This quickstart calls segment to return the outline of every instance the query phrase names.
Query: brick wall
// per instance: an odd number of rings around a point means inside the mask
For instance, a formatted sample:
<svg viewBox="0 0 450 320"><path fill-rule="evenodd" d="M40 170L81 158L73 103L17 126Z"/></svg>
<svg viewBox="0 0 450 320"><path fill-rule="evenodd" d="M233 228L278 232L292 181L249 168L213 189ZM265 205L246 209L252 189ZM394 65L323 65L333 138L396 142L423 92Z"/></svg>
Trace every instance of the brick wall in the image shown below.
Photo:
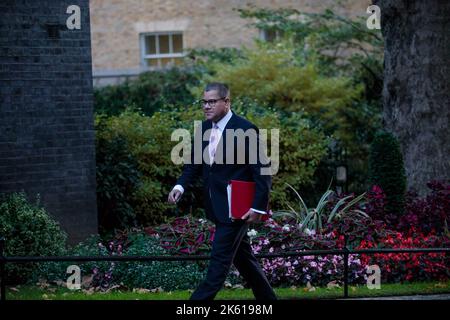
<svg viewBox="0 0 450 320"><path fill-rule="evenodd" d="M93 106L89 9L88 0L5 0L0 3L0 192L8 192L24 190L30 198L34 198L36 194L40 194L42 203L69 234L71 243L76 242L97 231L96 187L95 180L95 138L93 124ZM69 30L66 26L66 20L70 16L66 11L69 5L78 5L81 9L81 30Z"/></svg>

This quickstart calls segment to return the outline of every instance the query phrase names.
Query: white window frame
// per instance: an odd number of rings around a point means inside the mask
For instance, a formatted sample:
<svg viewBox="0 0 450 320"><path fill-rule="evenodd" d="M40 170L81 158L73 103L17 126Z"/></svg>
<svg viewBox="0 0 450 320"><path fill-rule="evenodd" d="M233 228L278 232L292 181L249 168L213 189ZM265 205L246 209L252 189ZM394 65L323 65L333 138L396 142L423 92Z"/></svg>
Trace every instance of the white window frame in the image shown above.
<svg viewBox="0 0 450 320"><path fill-rule="evenodd" d="M151 59L172 58L183 58L186 54L184 51L184 39L182 31L171 31L169 32L155 32L141 33L140 36L141 58L141 66L145 69L158 68L165 67L161 65L160 59L158 61L158 66L153 67L147 65L147 60ZM163 36L168 34L169 38L169 52L171 53L161 54L159 52L159 36ZM155 36L155 44L156 54L146 54L146 42L145 40L147 36ZM173 35L182 35L182 45L183 53L173 53Z"/></svg>

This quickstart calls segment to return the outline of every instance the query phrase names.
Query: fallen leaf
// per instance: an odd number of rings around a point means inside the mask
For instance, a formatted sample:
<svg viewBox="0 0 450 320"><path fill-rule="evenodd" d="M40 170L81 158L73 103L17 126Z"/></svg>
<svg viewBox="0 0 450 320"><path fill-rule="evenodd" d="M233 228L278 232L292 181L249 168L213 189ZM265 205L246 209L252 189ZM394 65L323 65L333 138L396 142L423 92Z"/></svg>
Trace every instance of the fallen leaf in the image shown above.
<svg viewBox="0 0 450 320"><path fill-rule="evenodd" d="M120 285L114 285L112 286L105 291L105 293L108 293L116 289L119 289L120 287Z"/></svg>
<svg viewBox="0 0 450 320"><path fill-rule="evenodd" d="M141 288L134 288L133 291L135 293L143 294L150 293L150 290L149 289Z"/></svg>
<svg viewBox="0 0 450 320"><path fill-rule="evenodd" d="M340 287L338 283L336 282L338 281L332 281L327 284L327 289L339 288Z"/></svg>
<svg viewBox="0 0 450 320"><path fill-rule="evenodd" d="M87 288L89 288L91 286L94 276L95 275L87 275L89 276L84 276L82 277L81 286Z"/></svg>
<svg viewBox="0 0 450 320"><path fill-rule="evenodd" d="M316 289L316 288L312 286L310 282L308 280L307 285L307 291L315 291Z"/></svg>

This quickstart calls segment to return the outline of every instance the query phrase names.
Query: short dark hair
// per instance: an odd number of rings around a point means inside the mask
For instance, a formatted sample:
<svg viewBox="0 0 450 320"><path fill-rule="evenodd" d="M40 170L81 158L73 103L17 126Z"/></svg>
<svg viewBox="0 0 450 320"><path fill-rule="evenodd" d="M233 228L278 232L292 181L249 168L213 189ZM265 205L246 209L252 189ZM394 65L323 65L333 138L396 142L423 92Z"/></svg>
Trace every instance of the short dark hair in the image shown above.
<svg viewBox="0 0 450 320"><path fill-rule="evenodd" d="M209 91L216 90L221 98L228 97L229 95L229 88L226 84L222 83L214 82L215 83L211 83L207 84L204 91L206 92Z"/></svg>

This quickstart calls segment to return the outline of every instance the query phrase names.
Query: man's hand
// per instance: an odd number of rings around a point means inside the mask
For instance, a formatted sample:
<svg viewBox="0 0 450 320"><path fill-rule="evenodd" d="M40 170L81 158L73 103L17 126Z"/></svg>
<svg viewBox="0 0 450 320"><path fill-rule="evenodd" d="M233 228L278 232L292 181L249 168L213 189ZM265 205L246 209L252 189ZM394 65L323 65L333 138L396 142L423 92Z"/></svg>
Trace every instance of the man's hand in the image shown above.
<svg viewBox="0 0 450 320"><path fill-rule="evenodd" d="M246 220L247 223L254 223L260 221L260 214L259 214L255 212L251 209L249 209L249 211L245 214L242 217L243 220Z"/></svg>
<svg viewBox="0 0 450 320"><path fill-rule="evenodd" d="M173 189L169 194L168 198L168 202L171 204L176 204L181 197L182 194L180 190L176 189Z"/></svg>

